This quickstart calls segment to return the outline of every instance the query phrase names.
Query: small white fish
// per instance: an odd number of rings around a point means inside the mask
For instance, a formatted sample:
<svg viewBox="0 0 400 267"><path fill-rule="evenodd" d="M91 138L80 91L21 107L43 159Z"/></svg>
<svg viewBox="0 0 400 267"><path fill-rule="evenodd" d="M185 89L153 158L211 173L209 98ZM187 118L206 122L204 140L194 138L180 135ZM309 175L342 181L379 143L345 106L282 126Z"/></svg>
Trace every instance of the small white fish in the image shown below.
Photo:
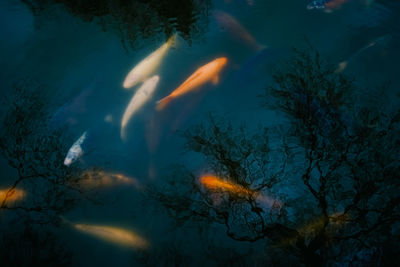
<svg viewBox="0 0 400 267"><path fill-rule="evenodd" d="M85 140L87 136L87 131L85 131L81 137L75 142L69 150L66 157L64 161L64 165L68 166L70 165L83 155L84 152L81 146Z"/></svg>
<svg viewBox="0 0 400 267"><path fill-rule="evenodd" d="M144 81L154 73L161 63L162 60L166 53L173 44L176 38L176 33L164 44L159 48L144 59L131 70L126 77L123 83L123 87L126 89L133 87L139 83Z"/></svg>
<svg viewBox="0 0 400 267"><path fill-rule="evenodd" d="M127 124L134 113L136 112L151 98L160 79L158 75L156 75L145 81L141 87L136 91L126 109L123 116L121 124L121 137L124 141L126 138L126 128Z"/></svg>

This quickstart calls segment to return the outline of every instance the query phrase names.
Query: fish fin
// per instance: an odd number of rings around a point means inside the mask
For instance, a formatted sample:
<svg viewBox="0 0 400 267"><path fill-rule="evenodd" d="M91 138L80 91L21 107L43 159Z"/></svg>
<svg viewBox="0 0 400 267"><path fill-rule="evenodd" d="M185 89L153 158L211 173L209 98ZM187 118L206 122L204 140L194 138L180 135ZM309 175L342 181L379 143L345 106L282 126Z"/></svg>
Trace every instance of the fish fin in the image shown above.
<svg viewBox="0 0 400 267"><path fill-rule="evenodd" d="M173 98L170 96L168 96L158 101L157 102L156 110L159 111L160 111L166 107L172 100Z"/></svg>
<svg viewBox="0 0 400 267"><path fill-rule="evenodd" d="M212 83L215 85L219 83L219 77L220 76L216 75L212 78Z"/></svg>
<svg viewBox="0 0 400 267"><path fill-rule="evenodd" d="M267 45L257 44L256 43L255 49L256 51L260 51L265 49L269 47Z"/></svg>

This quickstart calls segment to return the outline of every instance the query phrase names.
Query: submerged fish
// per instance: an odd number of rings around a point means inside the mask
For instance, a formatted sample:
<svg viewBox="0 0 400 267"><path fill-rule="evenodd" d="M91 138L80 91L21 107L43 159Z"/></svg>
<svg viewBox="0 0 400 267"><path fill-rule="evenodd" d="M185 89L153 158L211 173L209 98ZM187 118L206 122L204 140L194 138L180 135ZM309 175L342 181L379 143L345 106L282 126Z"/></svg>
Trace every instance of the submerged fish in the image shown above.
<svg viewBox="0 0 400 267"><path fill-rule="evenodd" d="M325 12L331 12L335 9L339 9L342 5L346 3L349 0L317 0L313 1L307 5L307 9L311 10L314 9L324 9Z"/></svg>
<svg viewBox="0 0 400 267"><path fill-rule="evenodd" d="M199 68L182 84L169 95L158 101L157 106L157 110L161 110L165 108L172 100L181 96L187 93L196 89L207 82L211 81L216 85L219 81L219 74L222 69L227 63L227 57L220 57L205 65Z"/></svg>
<svg viewBox="0 0 400 267"><path fill-rule="evenodd" d="M218 189L231 192L238 195L247 196L253 195L254 193L253 191L242 186L219 178L217 176L211 175L205 175L200 178L200 182L206 187L209 189L214 190L218 190Z"/></svg>
<svg viewBox="0 0 400 267"><path fill-rule="evenodd" d="M142 237L131 231L124 229L115 227L107 226L96 225L84 224L73 224L74 228L80 231L101 239L106 241L126 247L144 249L146 249L149 245L148 241Z"/></svg>
<svg viewBox="0 0 400 267"><path fill-rule="evenodd" d="M87 131L85 131L82 135L72 146L69 150L66 157L64 161L64 165L69 166L82 156L84 152L82 148L82 145L85 140L87 137Z"/></svg>
<svg viewBox="0 0 400 267"><path fill-rule="evenodd" d="M99 82L96 78L87 88L83 90L72 99L66 103L61 106L55 113L50 120L50 123L55 126L59 126L66 123L71 124L77 124L78 118L83 116L89 111L87 110L89 99L93 94Z"/></svg>
<svg viewBox="0 0 400 267"><path fill-rule="evenodd" d="M219 24L224 28L233 36L237 39L245 43L249 46L258 51L266 47L264 45L260 45L250 33L233 17L227 13L222 11L214 11L214 13L213 14Z"/></svg>
<svg viewBox="0 0 400 267"><path fill-rule="evenodd" d="M200 183L210 190L215 190L226 191L238 196L247 198L248 197L252 197L262 204L266 204L268 208L280 208L282 205L280 201L272 199L254 190L249 189L241 185L225 180L213 175L205 175L200 178Z"/></svg>
<svg viewBox="0 0 400 267"><path fill-rule="evenodd" d="M24 190L13 188L15 189L4 189L0 190L0 206L6 205L7 202L13 202L22 200L25 196L26 194Z"/></svg>
<svg viewBox="0 0 400 267"><path fill-rule="evenodd" d="M172 46L176 38L176 33L164 44L159 48L144 59L131 70L126 77L123 83L123 87L127 89L133 87L139 83L144 81L154 73L161 63L162 60L171 46Z"/></svg>
<svg viewBox="0 0 400 267"><path fill-rule="evenodd" d="M79 180L79 183L83 186L87 188L102 187L107 187L121 185L127 185L132 186L138 189L142 189L142 187L139 182L139 181L134 178L126 176L126 175L119 173L91 170L93 171L85 171Z"/></svg>
<svg viewBox="0 0 400 267"><path fill-rule="evenodd" d="M126 128L127 124L134 113L140 109L152 96L157 85L159 81L159 76L156 75L149 79L144 82L142 86L138 89L132 98L125 111L122 119L121 126L121 137L122 139L126 139Z"/></svg>
<svg viewBox="0 0 400 267"><path fill-rule="evenodd" d="M339 63L337 68L335 72L338 73L343 71L347 68L348 64L361 54L367 50L372 47L381 45L384 46L390 41L392 37L388 33L388 35L381 36L377 38L370 42L366 45L360 49L349 58L346 60Z"/></svg>

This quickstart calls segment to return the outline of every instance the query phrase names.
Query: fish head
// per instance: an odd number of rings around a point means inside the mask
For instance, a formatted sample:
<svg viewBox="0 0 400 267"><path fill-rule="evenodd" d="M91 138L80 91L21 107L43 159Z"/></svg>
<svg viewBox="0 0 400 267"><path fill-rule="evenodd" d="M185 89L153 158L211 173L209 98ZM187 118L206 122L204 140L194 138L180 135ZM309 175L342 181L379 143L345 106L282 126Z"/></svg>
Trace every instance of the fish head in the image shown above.
<svg viewBox="0 0 400 267"><path fill-rule="evenodd" d="M74 145L70 150L67 155L64 161L64 165L68 166L75 162L83 153L83 152L82 148L78 145Z"/></svg>
<svg viewBox="0 0 400 267"><path fill-rule="evenodd" d="M152 84L157 84L159 82L160 78L158 75L155 75L149 79L148 82Z"/></svg>
<svg viewBox="0 0 400 267"><path fill-rule="evenodd" d="M217 58L215 61L215 62L218 66L220 68L224 67L227 63L228 61L229 60L225 57L219 57L221 58Z"/></svg>
<svg viewBox="0 0 400 267"><path fill-rule="evenodd" d="M152 94L154 91L159 81L160 77L157 75L154 76L145 81L145 85L144 94L148 96Z"/></svg>
<svg viewBox="0 0 400 267"><path fill-rule="evenodd" d="M64 161L64 165L68 166L72 164L73 161L71 160L73 159L67 156Z"/></svg>
<svg viewBox="0 0 400 267"><path fill-rule="evenodd" d="M124 81L123 83L123 87L126 89L128 89L136 85L142 81L143 79L142 75L141 75L135 71L131 73L130 73Z"/></svg>

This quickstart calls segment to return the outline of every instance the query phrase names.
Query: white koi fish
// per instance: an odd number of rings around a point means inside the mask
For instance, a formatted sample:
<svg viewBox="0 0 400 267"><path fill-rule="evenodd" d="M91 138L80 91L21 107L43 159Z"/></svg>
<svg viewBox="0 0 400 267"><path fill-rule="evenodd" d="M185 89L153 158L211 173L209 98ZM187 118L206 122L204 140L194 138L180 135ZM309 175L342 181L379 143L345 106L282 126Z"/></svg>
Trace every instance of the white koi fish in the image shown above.
<svg viewBox="0 0 400 267"><path fill-rule="evenodd" d="M159 76L156 75L145 81L141 87L136 91L126 109L122 119L121 126L121 137L123 140L126 139L126 127L129 121L133 114L139 110L152 96L159 81Z"/></svg>
<svg viewBox="0 0 400 267"><path fill-rule="evenodd" d="M159 48L144 59L131 70L126 77L123 83L123 87L126 89L130 88L144 81L154 73L161 63L162 60L166 54L169 49L175 41L176 37L176 33L164 44Z"/></svg>
<svg viewBox="0 0 400 267"><path fill-rule="evenodd" d="M81 146L85 140L87 136L87 131L85 131L81 137L75 142L69 150L66 157L64 161L64 165L68 166L70 165L83 155L84 152Z"/></svg>

